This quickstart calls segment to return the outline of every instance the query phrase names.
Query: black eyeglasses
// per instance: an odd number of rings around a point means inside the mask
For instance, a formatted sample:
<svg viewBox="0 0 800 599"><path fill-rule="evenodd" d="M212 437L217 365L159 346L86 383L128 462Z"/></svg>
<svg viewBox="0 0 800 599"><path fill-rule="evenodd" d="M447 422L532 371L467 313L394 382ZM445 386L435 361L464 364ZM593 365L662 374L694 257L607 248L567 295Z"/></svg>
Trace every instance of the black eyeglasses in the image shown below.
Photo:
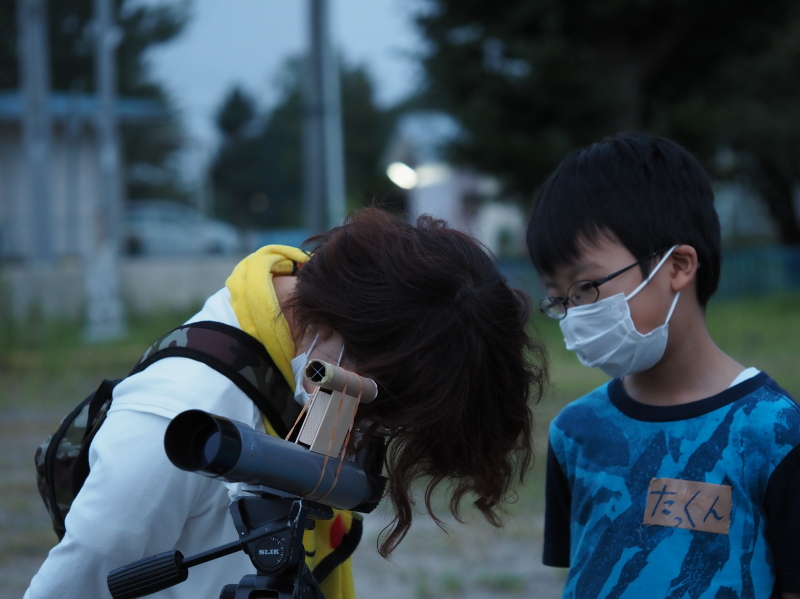
<svg viewBox="0 0 800 599"><path fill-rule="evenodd" d="M599 286L607 282L629 270L665 252L667 250L659 250L611 274L596 280L581 280L574 283L569 287L565 298L550 296L544 297L540 303L540 311L552 319L561 320L566 316L568 303L574 306L588 305L596 302L599 297Z"/></svg>

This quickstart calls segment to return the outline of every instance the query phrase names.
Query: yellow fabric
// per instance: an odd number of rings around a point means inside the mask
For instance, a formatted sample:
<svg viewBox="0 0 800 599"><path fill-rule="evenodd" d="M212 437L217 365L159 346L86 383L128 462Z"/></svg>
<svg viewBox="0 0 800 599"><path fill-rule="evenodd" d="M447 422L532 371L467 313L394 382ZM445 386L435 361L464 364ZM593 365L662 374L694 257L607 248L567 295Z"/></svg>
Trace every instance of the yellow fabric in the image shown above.
<svg viewBox="0 0 800 599"><path fill-rule="evenodd" d="M338 525L337 520L339 518L344 526L345 535L350 532L354 513L347 511L334 510L334 519L317 521L315 530L304 532L304 547L306 551L306 563L312 569L333 551L331 540L331 530ZM333 570L327 578L319 584L325 599L330 599L334 597L347 598L356 598L352 572L352 558L348 558L342 565Z"/></svg>
<svg viewBox="0 0 800 599"><path fill-rule="evenodd" d="M294 386L294 379L290 362L295 355L295 346L291 336L288 324L283 315L272 282L273 275L293 275L295 263L306 263L311 256L301 250L287 246L277 245L269 245L261 248L244 259L237 265L225 283L230 292L233 308L243 330L257 339L264 345L289 384Z"/></svg>
<svg viewBox="0 0 800 599"><path fill-rule="evenodd" d="M226 286L230 292L233 309L243 330L260 341L265 347L283 376L292 387L295 383L290 360L295 356L296 350L287 321L282 313L272 281L273 276L292 275L295 269L295 263L306 263L311 256L299 249L281 245L269 245L261 248L240 262L226 281ZM306 552L306 562L311 569L333 551L331 531L333 527L344 525L344 535L351 530L353 516L351 512L335 510L334 520L317 521L315 531L307 531L304 536L304 545ZM356 599L352 573L352 560L348 558L343 564L335 569L320 585L326 599ZM264 423L268 433L277 436L271 424L264 417Z"/></svg>

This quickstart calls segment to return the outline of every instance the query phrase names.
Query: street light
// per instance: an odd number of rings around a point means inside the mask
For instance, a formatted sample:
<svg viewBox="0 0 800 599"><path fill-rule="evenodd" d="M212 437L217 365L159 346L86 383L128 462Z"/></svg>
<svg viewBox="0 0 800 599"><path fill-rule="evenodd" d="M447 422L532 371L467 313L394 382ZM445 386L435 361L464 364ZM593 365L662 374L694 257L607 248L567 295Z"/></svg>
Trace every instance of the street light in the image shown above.
<svg viewBox="0 0 800 599"><path fill-rule="evenodd" d="M401 162L394 162L388 165L386 172L387 175L390 180L399 187L406 189L412 189L418 185L418 176L416 171L409 166Z"/></svg>

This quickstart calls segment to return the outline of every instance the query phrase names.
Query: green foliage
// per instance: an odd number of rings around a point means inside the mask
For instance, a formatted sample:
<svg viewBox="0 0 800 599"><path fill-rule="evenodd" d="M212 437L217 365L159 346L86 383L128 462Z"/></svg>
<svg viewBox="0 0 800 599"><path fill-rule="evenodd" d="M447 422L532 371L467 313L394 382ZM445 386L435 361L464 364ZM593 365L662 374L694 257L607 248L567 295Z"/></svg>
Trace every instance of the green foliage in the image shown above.
<svg viewBox="0 0 800 599"><path fill-rule="evenodd" d="M246 128L256 116L256 108L254 100L248 96L239 87L234 87L229 93L218 113L216 117L216 122L217 126L225 137L229 139L238 139L242 137L246 134Z"/></svg>
<svg viewBox="0 0 800 599"><path fill-rule="evenodd" d="M217 125L223 135L223 142L211 167L211 176L216 192L218 214L244 227L285 228L302 226L303 170L304 60L290 57L279 75L280 97L276 104L264 114L258 112L255 101L244 90L235 87L228 93L216 116ZM363 67L341 63L340 82L346 177L346 191L349 210L365 205L377 196L389 196L395 188L381 171L379 162L394 119L393 112L379 108L375 103L372 79Z"/></svg>
<svg viewBox="0 0 800 599"><path fill-rule="evenodd" d="M188 2L184 0L168 4L148 5L132 0L114 0L116 18L121 34L117 55L119 94L140 97L162 98L164 92L150 77L145 58L146 52L154 46L168 42L178 36L188 20ZM89 91L95 89L93 18L93 0L59 0L46 2L48 10L48 39L51 61L51 87L55 90L68 90ZM11 0L0 3L0 89L15 89L19 87L17 12L18 0Z"/></svg>
<svg viewBox="0 0 800 599"><path fill-rule="evenodd" d="M62 410L73 405L97 386L102 379L125 376L144 350L161 335L184 322L196 309L177 312L165 312L151 315L129 314L127 334L122 338L100 344L85 342L82 321L43 318L34 314L24 321L2 320L2 329L5 336L0 346L0 378L4 383L4 391L0 396L0 409L26 407L34 409L54 407Z"/></svg>
<svg viewBox="0 0 800 599"><path fill-rule="evenodd" d="M460 120L466 133L452 148L454 159L501 177L509 191L527 202L547 175L568 152L620 131L638 130L672 137L700 156L708 168L720 176L735 174L718 170L716 158L722 147L735 152L736 173L763 194L786 243L800 243L798 221L790 190L800 179L800 147L797 67L800 62L798 5L788 0L761 3L714 0L580 0L568 3L551 0L526 0L501 6L474 0L428 0L416 20L428 43L422 59L429 81L429 97Z"/></svg>
<svg viewBox="0 0 800 599"><path fill-rule="evenodd" d="M153 99L163 103L170 115L165 121L124 128L121 132L122 150L129 178L126 183L126 196L132 198L159 197L175 197L181 192L176 173L170 159L178 147L180 132L177 117L163 88L152 79L147 60L147 53L154 47L171 41L181 33L189 18L189 0L153 5L130 0L114 0L116 20L121 34L116 56L118 94L122 96ZM96 88L95 75L93 16L93 0L50 0L46 2L49 35L51 88L55 91L83 93L93 93ZM0 89L17 89L20 83L18 61L17 0L0 1Z"/></svg>
<svg viewBox="0 0 800 599"><path fill-rule="evenodd" d="M526 580L522 575L511 572L488 572L477 575L476 585L496 593L515 594L519 594L523 592L526 586Z"/></svg>

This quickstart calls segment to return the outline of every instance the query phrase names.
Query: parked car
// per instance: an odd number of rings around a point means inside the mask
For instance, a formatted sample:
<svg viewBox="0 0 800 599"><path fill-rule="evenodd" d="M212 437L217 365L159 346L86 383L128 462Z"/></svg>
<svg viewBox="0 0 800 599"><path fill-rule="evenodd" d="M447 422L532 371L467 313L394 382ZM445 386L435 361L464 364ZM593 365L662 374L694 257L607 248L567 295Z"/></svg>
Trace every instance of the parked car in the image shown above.
<svg viewBox="0 0 800 599"><path fill-rule="evenodd" d="M206 217L193 207L175 202L163 200L141 200L127 202L123 220L123 248L125 253L131 255L229 254L243 251L242 238L236 228L227 223Z"/></svg>

